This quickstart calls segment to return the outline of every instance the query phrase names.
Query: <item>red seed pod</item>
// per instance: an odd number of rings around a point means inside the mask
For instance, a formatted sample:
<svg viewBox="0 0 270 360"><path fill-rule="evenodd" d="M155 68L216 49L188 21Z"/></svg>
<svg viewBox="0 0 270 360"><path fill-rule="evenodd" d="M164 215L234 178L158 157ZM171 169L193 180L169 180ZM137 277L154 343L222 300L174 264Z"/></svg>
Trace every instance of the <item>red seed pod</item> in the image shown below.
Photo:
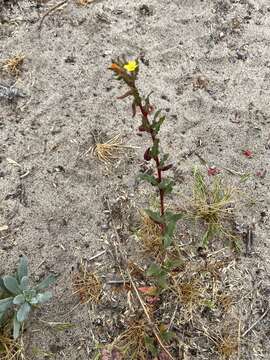
<svg viewBox="0 0 270 360"><path fill-rule="evenodd" d="M141 124L138 129L139 129L139 131L143 132L148 130L143 126Z"/></svg>
<svg viewBox="0 0 270 360"><path fill-rule="evenodd" d="M151 155L151 151L149 147L145 152L144 155L144 160L149 161L151 160L152 156Z"/></svg>
<svg viewBox="0 0 270 360"><path fill-rule="evenodd" d="M172 168L173 166L173 164L169 164L169 165L164 166L159 169L162 171L166 171Z"/></svg>

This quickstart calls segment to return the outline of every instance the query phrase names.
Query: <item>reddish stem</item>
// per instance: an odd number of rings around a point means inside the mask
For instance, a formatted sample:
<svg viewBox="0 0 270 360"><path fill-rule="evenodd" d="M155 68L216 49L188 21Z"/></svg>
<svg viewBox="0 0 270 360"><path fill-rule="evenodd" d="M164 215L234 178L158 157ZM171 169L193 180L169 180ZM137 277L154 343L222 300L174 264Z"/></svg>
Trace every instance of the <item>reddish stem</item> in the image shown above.
<svg viewBox="0 0 270 360"><path fill-rule="evenodd" d="M159 168L160 164L160 161L159 156L153 157L156 164L157 174L157 179L158 183L161 183L162 181L162 172ZM160 215L163 216L164 214L164 190L159 188L160 204ZM142 114L146 120L147 120L149 125L150 125L148 117L148 112L146 112L144 108L141 103L139 106ZM156 135L153 129L152 128L150 132L153 143L153 145L156 139ZM163 229L163 224L161 224L162 226Z"/></svg>

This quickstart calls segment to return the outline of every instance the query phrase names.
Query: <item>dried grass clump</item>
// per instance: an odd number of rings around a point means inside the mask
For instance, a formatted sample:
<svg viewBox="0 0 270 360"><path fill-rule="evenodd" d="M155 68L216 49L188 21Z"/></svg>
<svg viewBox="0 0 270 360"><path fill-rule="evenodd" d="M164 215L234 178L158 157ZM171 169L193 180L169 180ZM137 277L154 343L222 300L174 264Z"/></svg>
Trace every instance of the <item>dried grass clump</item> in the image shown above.
<svg viewBox="0 0 270 360"><path fill-rule="evenodd" d="M135 359L133 360L145 360L149 359L148 354L148 350L146 344L147 339L151 338L152 333L148 323L144 318L140 320L135 320L130 323L127 330L126 330L115 339L113 343L113 347L120 351L125 360Z"/></svg>
<svg viewBox="0 0 270 360"><path fill-rule="evenodd" d="M23 342L19 343L19 342L14 340L11 335L9 326L5 326L4 328L0 330L0 360L21 360L25 359L23 352L24 348L23 347Z"/></svg>
<svg viewBox="0 0 270 360"><path fill-rule="evenodd" d="M141 214L141 222L140 227L138 232L138 236L141 241L144 248L147 253L151 253L152 256L157 257L161 254L164 253L164 248L162 238L162 232L160 227L159 224L155 223L148 215L143 212Z"/></svg>
<svg viewBox="0 0 270 360"><path fill-rule="evenodd" d="M22 66L25 58L23 55L19 54L5 61L3 67L4 70L13 76L14 76L18 77L22 70Z"/></svg>
<svg viewBox="0 0 270 360"><path fill-rule="evenodd" d="M106 141L98 140L94 139L95 143L93 147L92 145L89 150L86 151L85 155L89 152L91 152L99 161L103 162L107 165L114 163L112 162L119 159L121 154L123 153L125 149L129 149L133 148L132 146L124 145L121 138L119 134Z"/></svg>
<svg viewBox="0 0 270 360"><path fill-rule="evenodd" d="M102 293L102 284L98 276L93 272L89 272L84 264L81 264L79 270L75 275L73 281L73 286L75 290L74 294L79 294L81 303L84 304L91 302L93 303L97 303L100 301Z"/></svg>
<svg viewBox="0 0 270 360"><path fill-rule="evenodd" d="M229 360L238 350L238 338L230 335L227 336L223 337L219 343L217 345L217 350L223 360Z"/></svg>
<svg viewBox="0 0 270 360"><path fill-rule="evenodd" d="M235 205L234 196L236 189L224 186L220 177L216 177L210 185L207 184L203 176L199 170L195 168L194 173L194 180L193 197L190 211L188 213L192 219L201 221L208 227L203 237L203 245L207 245L215 236L222 234L227 238L234 239L232 232L226 230L226 223L232 219Z"/></svg>
<svg viewBox="0 0 270 360"><path fill-rule="evenodd" d="M181 281L181 282L177 284L175 283L173 287L173 291L178 295L178 298L181 304L184 304L188 309L191 312L199 305L201 304L203 298L204 288L202 284L196 279L191 279L193 280L185 281Z"/></svg>

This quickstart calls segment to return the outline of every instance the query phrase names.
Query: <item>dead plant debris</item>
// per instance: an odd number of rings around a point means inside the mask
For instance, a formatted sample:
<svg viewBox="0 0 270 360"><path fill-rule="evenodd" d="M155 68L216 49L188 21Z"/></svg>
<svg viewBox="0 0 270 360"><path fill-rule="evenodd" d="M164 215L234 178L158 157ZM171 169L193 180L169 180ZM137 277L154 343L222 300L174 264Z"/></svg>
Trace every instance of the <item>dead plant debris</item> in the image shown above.
<svg viewBox="0 0 270 360"><path fill-rule="evenodd" d="M4 62L3 67L4 70L11 75L16 77L19 76L22 71L22 66L24 62L25 58L25 56L21 54L17 54Z"/></svg>
<svg viewBox="0 0 270 360"><path fill-rule="evenodd" d="M73 286L75 290L74 294L78 294L80 298L81 303L84 304L91 302L92 303L97 303L100 301L102 294L102 284L98 276L93 272L88 271L85 264L81 263L78 272L74 275L73 282Z"/></svg>

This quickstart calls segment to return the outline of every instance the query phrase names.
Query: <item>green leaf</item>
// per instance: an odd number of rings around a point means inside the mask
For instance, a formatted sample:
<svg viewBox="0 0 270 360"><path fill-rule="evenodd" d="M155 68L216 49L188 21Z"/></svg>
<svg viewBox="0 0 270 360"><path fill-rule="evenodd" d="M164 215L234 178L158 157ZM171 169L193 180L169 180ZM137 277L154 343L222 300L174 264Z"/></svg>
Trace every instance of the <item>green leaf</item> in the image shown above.
<svg viewBox="0 0 270 360"><path fill-rule="evenodd" d="M171 331L167 330L168 331L164 330L166 331L162 330L164 331L160 331L160 335L162 340L165 340L163 341L167 343L169 342L175 337L175 333Z"/></svg>
<svg viewBox="0 0 270 360"><path fill-rule="evenodd" d="M154 116L154 120L155 122L161 112L162 110L163 109L158 109L155 114Z"/></svg>
<svg viewBox="0 0 270 360"><path fill-rule="evenodd" d="M26 303L22 304L17 312L17 320L20 322L22 322L26 320L31 309L31 307L29 303L28 302L24 302Z"/></svg>
<svg viewBox="0 0 270 360"><path fill-rule="evenodd" d="M147 215L154 221L158 223L162 224L164 223L164 219L160 216L159 212L155 212L149 209L146 209L144 210Z"/></svg>
<svg viewBox="0 0 270 360"><path fill-rule="evenodd" d="M168 271L173 270L183 265L183 260L179 259L173 259L175 260L169 259L168 259L164 262L164 266Z"/></svg>
<svg viewBox="0 0 270 360"><path fill-rule="evenodd" d="M153 146L151 148L150 152L152 157L155 158L159 155L159 139L155 139L154 142Z"/></svg>
<svg viewBox="0 0 270 360"><path fill-rule="evenodd" d="M157 134L160 130L160 128L163 123L165 120L166 119L165 116L161 117L157 122L153 122L151 125L151 127Z"/></svg>
<svg viewBox="0 0 270 360"><path fill-rule="evenodd" d="M17 295L21 293L21 290L18 283L17 279L14 277L8 275L3 277L3 281L6 289L11 293L15 295Z"/></svg>
<svg viewBox="0 0 270 360"><path fill-rule="evenodd" d="M28 276L23 276L21 280L20 285L21 290L25 290L28 289L29 285L29 280Z"/></svg>
<svg viewBox="0 0 270 360"><path fill-rule="evenodd" d="M52 298L52 293L48 291L43 293L38 293L36 298L37 298L38 303L44 303L48 301Z"/></svg>
<svg viewBox="0 0 270 360"><path fill-rule="evenodd" d="M140 174L139 177L142 180L144 180L151 184L151 185L156 186L158 185L158 181L157 180L154 176L147 174Z"/></svg>
<svg viewBox="0 0 270 360"><path fill-rule="evenodd" d="M20 283L22 279L22 278L26 276L28 276L28 261L26 257L24 256L22 257L21 257L18 268L17 273L18 279Z"/></svg>
<svg viewBox="0 0 270 360"><path fill-rule="evenodd" d="M164 193L171 193L173 189L174 182L170 179L166 178L168 179L165 179L161 182L158 184L158 187L164 191Z"/></svg>
<svg viewBox="0 0 270 360"><path fill-rule="evenodd" d="M56 280L56 276L51 274L52 275L50 275L46 278L38 285L36 286L36 290L41 290L45 289L55 282Z"/></svg>
<svg viewBox="0 0 270 360"><path fill-rule="evenodd" d="M13 338L16 339L19 337L21 325L19 321L17 319L16 312L13 317Z"/></svg>
<svg viewBox="0 0 270 360"><path fill-rule="evenodd" d="M21 294L17 295L15 298L14 296L13 303L13 304L17 305L21 305L25 302L25 298L23 294Z"/></svg>
<svg viewBox="0 0 270 360"><path fill-rule="evenodd" d="M159 167L163 167L165 163L168 159L169 158L169 154L165 154L161 157L160 162L160 163Z"/></svg>
<svg viewBox="0 0 270 360"><path fill-rule="evenodd" d="M158 354L158 350L154 344L154 342L153 338L150 337L146 335L144 338L145 346L147 350L151 353L152 357L156 357Z"/></svg>
<svg viewBox="0 0 270 360"><path fill-rule="evenodd" d="M154 263L152 264L151 264L147 270L146 274L148 275L146 276L152 276L156 277L162 275L163 273L163 272L162 268L158 265Z"/></svg>
<svg viewBox="0 0 270 360"><path fill-rule="evenodd" d="M166 224L165 232L163 238L164 247L166 248L170 246L172 242L172 238L175 230L176 224L175 220L170 222Z"/></svg>
<svg viewBox="0 0 270 360"><path fill-rule="evenodd" d="M13 299L12 297L10 297L0 300L0 313L3 313L12 305Z"/></svg>
<svg viewBox="0 0 270 360"><path fill-rule="evenodd" d="M160 288L162 289L166 289L168 286L167 275L168 274L164 272L164 274L160 275L162 276L157 277L156 281L156 285Z"/></svg>
<svg viewBox="0 0 270 360"><path fill-rule="evenodd" d="M165 216L166 221L170 221L168 222L172 221L176 222L180 219L183 218L183 214L181 213L175 213L168 211L166 211L164 216Z"/></svg>

